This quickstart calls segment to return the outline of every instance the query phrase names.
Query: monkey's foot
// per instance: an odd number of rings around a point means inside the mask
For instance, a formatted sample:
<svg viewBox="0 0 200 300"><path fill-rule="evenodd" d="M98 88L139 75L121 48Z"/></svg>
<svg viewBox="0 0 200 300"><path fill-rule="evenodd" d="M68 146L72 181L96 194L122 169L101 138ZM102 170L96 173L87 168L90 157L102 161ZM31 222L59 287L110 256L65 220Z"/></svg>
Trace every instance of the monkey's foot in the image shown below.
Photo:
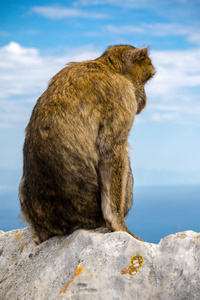
<svg viewBox="0 0 200 300"><path fill-rule="evenodd" d="M130 233L134 238L140 241L143 241L141 238L131 233Z"/></svg>
<svg viewBox="0 0 200 300"><path fill-rule="evenodd" d="M135 235L127 229L126 232L128 233L136 239L140 241L143 241L141 238Z"/></svg>

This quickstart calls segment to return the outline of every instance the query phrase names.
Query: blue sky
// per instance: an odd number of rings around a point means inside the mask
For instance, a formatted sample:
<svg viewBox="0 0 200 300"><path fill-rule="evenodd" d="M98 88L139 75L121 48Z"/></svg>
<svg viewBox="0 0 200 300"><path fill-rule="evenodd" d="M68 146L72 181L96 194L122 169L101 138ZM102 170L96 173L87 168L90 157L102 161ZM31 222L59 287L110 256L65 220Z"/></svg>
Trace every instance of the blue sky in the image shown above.
<svg viewBox="0 0 200 300"><path fill-rule="evenodd" d="M4 178L5 171L19 170L17 180L20 180L22 165L22 151L24 136L24 130L28 122L33 107L38 97L43 93L51 77L69 62L97 58L109 45L118 44L130 44L137 47L150 46L150 56L157 71L155 78L146 87L148 102L147 107L136 119L130 137L132 167L136 185L189 184L200 184L200 33L200 1L190 0L157 1L153 0L115 0L39 1L7 1L0 2L0 78L1 82L0 97L0 188L13 185L9 178Z"/></svg>

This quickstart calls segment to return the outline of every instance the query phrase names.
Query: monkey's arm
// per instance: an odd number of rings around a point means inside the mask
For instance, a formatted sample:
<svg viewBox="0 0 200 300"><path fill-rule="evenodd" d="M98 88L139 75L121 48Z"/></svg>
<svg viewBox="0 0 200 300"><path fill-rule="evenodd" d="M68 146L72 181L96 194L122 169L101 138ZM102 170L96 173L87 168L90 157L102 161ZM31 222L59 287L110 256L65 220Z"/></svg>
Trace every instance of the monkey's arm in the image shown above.
<svg viewBox="0 0 200 300"><path fill-rule="evenodd" d="M103 216L105 220L107 227L113 231L123 231L127 232L137 239L140 239L129 231L126 226L124 218L124 214L125 198L127 180L129 169L129 158L125 146L121 147L121 146L117 150L110 152L110 155L101 159L99 165L99 169L101 192L101 205Z"/></svg>
<svg viewBox="0 0 200 300"><path fill-rule="evenodd" d="M126 174L125 169L126 171L126 161L121 157L117 156L111 153L107 158L101 158L99 165L100 184L101 192L101 206L103 214L106 224L110 229L114 231L120 230L125 231L125 223L123 217L123 208L125 200L125 196L124 194Z"/></svg>

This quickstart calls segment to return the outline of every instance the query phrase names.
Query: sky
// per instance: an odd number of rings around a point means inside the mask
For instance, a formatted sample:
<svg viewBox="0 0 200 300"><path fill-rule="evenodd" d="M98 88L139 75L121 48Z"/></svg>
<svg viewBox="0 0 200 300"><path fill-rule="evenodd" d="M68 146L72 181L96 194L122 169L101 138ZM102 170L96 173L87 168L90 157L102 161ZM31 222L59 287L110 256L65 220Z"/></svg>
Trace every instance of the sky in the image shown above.
<svg viewBox="0 0 200 300"><path fill-rule="evenodd" d="M97 58L109 45L128 44L139 48L148 46L150 50L150 57L156 70L156 75L146 86L148 102L144 111L136 117L129 139L131 162L136 185L141 186L151 185L190 184L200 184L200 17L200 0L140 0L114 0L36 1L8 0L0 2L0 138L1 142L0 151L0 189L11 188L20 181L22 170L22 151L24 139L24 131L30 117L31 112L38 98L45 90L51 77L65 66L69 61L80 61ZM15 175L16 181L11 177Z"/></svg>

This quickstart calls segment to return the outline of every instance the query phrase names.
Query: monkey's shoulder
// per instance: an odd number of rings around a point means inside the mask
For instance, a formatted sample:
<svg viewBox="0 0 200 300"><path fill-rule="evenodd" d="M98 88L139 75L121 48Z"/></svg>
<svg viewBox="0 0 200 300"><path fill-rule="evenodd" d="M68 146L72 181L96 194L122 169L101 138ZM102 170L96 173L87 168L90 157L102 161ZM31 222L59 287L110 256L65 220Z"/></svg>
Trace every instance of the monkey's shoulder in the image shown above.
<svg viewBox="0 0 200 300"><path fill-rule="evenodd" d="M61 80L67 77L70 70L74 67L80 63L72 62L70 63L66 66L66 67L62 69L57 73L53 76L49 82L48 87L49 87L54 84L59 80Z"/></svg>
<svg viewBox="0 0 200 300"><path fill-rule="evenodd" d="M121 80L126 79L121 74L109 66L97 60L88 60L90 61L86 61L78 63L70 63L53 77L51 81L50 80L50 85L55 82L60 84L65 83L70 80L75 84L78 80L80 84L81 80L86 82L94 80L105 80L107 81L115 78L121 78Z"/></svg>
<svg viewBox="0 0 200 300"><path fill-rule="evenodd" d="M39 99L33 114L37 113L40 118L45 116L53 115L57 115L57 116L71 112L75 113L79 111L81 107L89 112L94 106L101 111L108 111L121 109L131 111L134 115L136 105L134 85L124 76L115 71L108 66L98 61L94 60L95 61L87 61L80 63L71 63L53 77L47 89Z"/></svg>

